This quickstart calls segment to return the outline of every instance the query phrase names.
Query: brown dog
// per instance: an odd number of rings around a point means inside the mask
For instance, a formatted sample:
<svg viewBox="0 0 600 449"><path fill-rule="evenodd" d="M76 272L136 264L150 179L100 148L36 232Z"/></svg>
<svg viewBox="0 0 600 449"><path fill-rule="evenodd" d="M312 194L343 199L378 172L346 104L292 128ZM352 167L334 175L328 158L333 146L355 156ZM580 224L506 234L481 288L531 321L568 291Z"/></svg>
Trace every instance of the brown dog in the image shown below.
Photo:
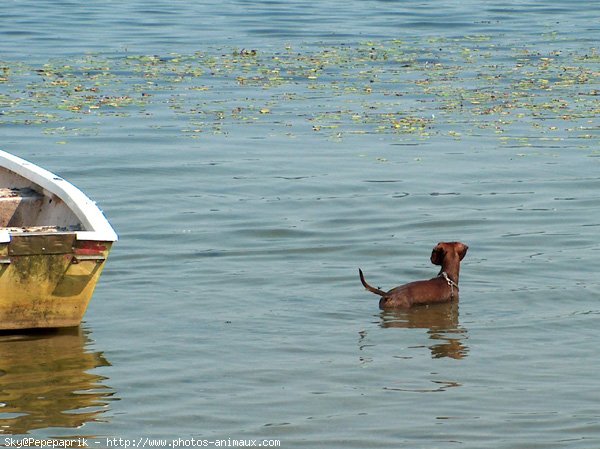
<svg viewBox="0 0 600 449"><path fill-rule="evenodd" d="M466 244L459 242L440 242L434 248L431 255L431 262L436 265L440 265L441 269L438 276L429 280L416 281L392 289L386 292L371 286L365 281L363 271L359 269L360 280L365 288L381 297L379 304L380 309L401 308L409 308L414 305L421 305L447 302L458 299L458 289L460 262L466 255L468 248Z"/></svg>

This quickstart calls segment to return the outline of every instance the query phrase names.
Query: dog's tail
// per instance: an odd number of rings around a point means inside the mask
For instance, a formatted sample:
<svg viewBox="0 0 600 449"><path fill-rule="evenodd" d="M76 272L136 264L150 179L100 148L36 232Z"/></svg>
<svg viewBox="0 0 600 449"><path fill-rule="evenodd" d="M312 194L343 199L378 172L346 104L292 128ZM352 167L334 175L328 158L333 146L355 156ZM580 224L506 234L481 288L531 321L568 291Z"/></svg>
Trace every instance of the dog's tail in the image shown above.
<svg viewBox="0 0 600 449"><path fill-rule="evenodd" d="M371 292L383 297L387 295L387 293L379 289L373 287L368 284L365 280L362 270L359 267L359 274L361 282L364 287Z"/></svg>

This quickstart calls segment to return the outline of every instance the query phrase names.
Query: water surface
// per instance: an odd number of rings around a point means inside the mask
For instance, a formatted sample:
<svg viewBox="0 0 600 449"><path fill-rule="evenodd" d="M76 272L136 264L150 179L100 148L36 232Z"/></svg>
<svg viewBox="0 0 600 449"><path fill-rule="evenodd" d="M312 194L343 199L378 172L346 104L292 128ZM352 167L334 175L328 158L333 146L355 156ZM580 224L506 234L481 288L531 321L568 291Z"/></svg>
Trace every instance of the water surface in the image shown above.
<svg viewBox="0 0 600 449"><path fill-rule="evenodd" d="M80 330L74 332L0 337L0 427L7 436L118 438L279 439L282 447L531 448L589 448L599 444L600 418L595 336L599 317L597 265L600 220L598 6L565 2L440 2L416 4L385 1L347 2L342 9L336 2L98 2L23 2L3 3L0 52L0 126L4 137L2 148L41 165L72 181L98 202L120 235ZM385 288L438 273L428 260L433 245L442 240L461 240L471 247L461 269L461 303L399 312L379 312L376 297L361 288L356 269L362 267L369 281Z"/></svg>

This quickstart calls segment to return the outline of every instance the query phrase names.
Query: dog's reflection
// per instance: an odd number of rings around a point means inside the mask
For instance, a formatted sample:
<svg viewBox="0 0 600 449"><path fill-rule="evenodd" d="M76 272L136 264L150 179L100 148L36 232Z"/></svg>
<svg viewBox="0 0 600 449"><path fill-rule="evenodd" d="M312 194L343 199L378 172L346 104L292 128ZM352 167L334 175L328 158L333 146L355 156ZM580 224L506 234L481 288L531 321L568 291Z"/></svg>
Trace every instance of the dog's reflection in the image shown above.
<svg viewBox="0 0 600 449"><path fill-rule="evenodd" d="M465 343L468 337L467 330L461 327L459 323L459 306L457 301L446 303L417 307L409 309L390 310L382 311L380 315L380 326L384 328L409 328L426 329L432 342L429 348L433 358L439 358L448 357L456 359L462 359L468 355L468 347Z"/></svg>

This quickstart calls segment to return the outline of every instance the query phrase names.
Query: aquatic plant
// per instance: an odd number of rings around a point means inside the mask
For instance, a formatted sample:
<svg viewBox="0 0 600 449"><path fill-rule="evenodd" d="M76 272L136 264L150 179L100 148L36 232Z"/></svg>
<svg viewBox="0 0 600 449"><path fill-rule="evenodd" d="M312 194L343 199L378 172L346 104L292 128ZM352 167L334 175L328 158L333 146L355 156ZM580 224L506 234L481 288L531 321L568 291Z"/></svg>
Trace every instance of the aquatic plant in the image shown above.
<svg viewBox="0 0 600 449"><path fill-rule="evenodd" d="M226 135L243 126L262 125L291 136L309 132L339 139L352 134L389 134L401 139L427 139L435 135L458 139L483 133L497 137L500 143L544 138L598 140L598 125L593 121L600 111L598 62L600 58L597 49L543 51L523 46L498 47L489 36L467 36L460 39L430 39L426 42L408 41L366 42L357 45L285 47L278 51L261 49L207 48L192 54L142 55L114 55L90 54L67 60L50 60L40 67L25 62L0 61L0 125L42 126L43 132L81 130L71 122L81 122L84 128L102 127L102 117L168 116L182 124L179 128L184 135L197 138L208 132Z"/></svg>

